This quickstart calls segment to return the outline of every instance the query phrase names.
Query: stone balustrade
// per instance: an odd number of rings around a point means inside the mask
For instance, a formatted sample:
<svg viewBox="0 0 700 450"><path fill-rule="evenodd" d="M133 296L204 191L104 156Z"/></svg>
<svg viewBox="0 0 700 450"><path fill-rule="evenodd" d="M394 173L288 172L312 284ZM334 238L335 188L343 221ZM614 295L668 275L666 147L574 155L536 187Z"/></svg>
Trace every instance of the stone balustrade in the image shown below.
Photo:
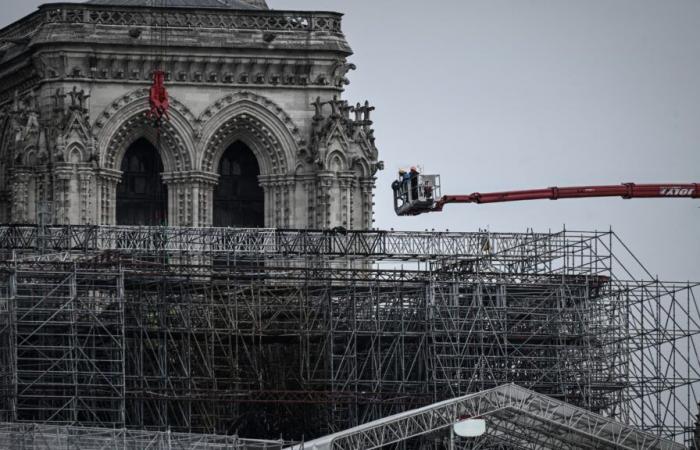
<svg viewBox="0 0 700 450"><path fill-rule="evenodd" d="M134 6L122 7L103 5L73 4L49 4L41 7L34 13L23 20L0 30L0 41L13 40L31 37L42 25L58 23L73 24L130 26L166 26L170 28L244 30L321 32L342 34L342 14L330 12L307 12L262 10L208 9L176 8L165 11L156 8Z"/></svg>

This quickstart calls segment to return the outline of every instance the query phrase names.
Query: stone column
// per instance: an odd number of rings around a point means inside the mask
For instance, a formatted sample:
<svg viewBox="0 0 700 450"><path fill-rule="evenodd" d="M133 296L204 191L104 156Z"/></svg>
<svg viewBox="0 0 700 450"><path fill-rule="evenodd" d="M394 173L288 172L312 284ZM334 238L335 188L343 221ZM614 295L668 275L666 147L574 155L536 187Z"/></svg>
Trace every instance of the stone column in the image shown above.
<svg viewBox="0 0 700 450"><path fill-rule="evenodd" d="M54 169L53 196L53 223L63 225L71 223L70 210L71 206L70 189L70 182L73 175L73 171L70 164L65 163L61 164L57 164Z"/></svg>
<svg viewBox="0 0 700 450"><path fill-rule="evenodd" d="M338 225L351 230L353 227L352 213L353 209L352 198L352 190L354 179L353 174L338 174L338 182L340 193L339 204L340 218Z"/></svg>
<svg viewBox="0 0 700 450"><path fill-rule="evenodd" d="M362 216L362 222L361 226L365 229L372 229L374 220L373 217L373 192L375 185L375 178L362 178L360 181L360 187L361 199L360 197Z"/></svg>
<svg viewBox="0 0 700 450"><path fill-rule="evenodd" d="M192 171L189 176L189 183L191 187L192 209L192 213L193 221L192 226L199 227L207 227L212 226L213 220L213 196L214 190L218 182L219 175L218 174L201 171Z"/></svg>
<svg viewBox="0 0 700 450"><path fill-rule="evenodd" d="M318 172L317 177L316 216L317 220L316 224L318 228L325 229L330 227L331 221L331 206L332 198L331 191L333 184L335 174L331 172Z"/></svg>
<svg viewBox="0 0 700 450"><path fill-rule="evenodd" d="M274 220L275 215L273 203L273 181L274 177L267 175L260 175L258 178L260 187L263 189L264 195L264 223L265 227L274 227Z"/></svg>
<svg viewBox="0 0 700 450"><path fill-rule="evenodd" d="M316 221L316 183L312 176L306 176L303 180L303 195L306 200L306 211L304 212L306 216L306 228L317 228Z"/></svg>
<svg viewBox="0 0 700 450"><path fill-rule="evenodd" d="M95 204L94 185L93 181L94 177L94 169L91 167L80 167L78 170L79 208L79 224L92 224L96 223L95 210Z"/></svg>
<svg viewBox="0 0 700 450"><path fill-rule="evenodd" d="M294 216L296 209L296 181L295 176L291 175L286 177L283 183L284 185L285 198L284 213L284 219L283 226L286 228L296 227L296 219Z"/></svg>
<svg viewBox="0 0 700 450"><path fill-rule="evenodd" d="M168 187L168 207L169 225L176 226L188 226L192 227L203 226L211 226L213 215L213 191L218 181L218 174L200 171L182 171L178 172L163 173L163 181Z"/></svg>
<svg viewBox="0 0 700 450"><path fill-rule="evenodd" d="M282 191L283 183L278 176L274 176L270 184L272 192L271 198L272 214L272 220L269 227L275 228L279 228L282 221L283 212L284 204L282 196Z"/></svg>
<svg viewBox="0 0 700 450"><path fill-rule="evenodd" d="M100 225L116 225L116 194L117 184L122 180L122 172L118 170L108 169L101 169L97 171L96 178L97 191L96 202L96 222Z"/></svg>
<svg viewBox="0 0 700 450"><path fill-rule="evenodd" d="M53 207L50 203L54 198L54 193L53 188L56 183L61 183L61 181L55 179L52 173L46 166L27 167L25 173L26 178L25 203L25 222L32 223L39 223L39 210L46 214L43 218L45 223L52 222L57 222L55 213L53 213Z"/></svg>
<svg viewBox="0 0 700 450"><path fill-rule="evenodd" d="M218 182L211 181L209 182L204 181L200 183L199 196L199 219L198 226L203 227L211 227L213 224L213 204L214 190Z"/></svg>
<svg viewBox="0 0 700 450"><path fill-rule="evenodd" d="M271 187L272 194L271 202L273 206L272 220L269 226L276 228L288 228L290 223L291 207L291 202L290 187L294 185L294 181L293 177L279 175L271 177L267 187Z"/></svg>
<svg viewBox="0 0 700 450"><path fill-rule="evenodd" d="M13 169L10 179L10 185L12 190L11 197L11 221L14 223L26 223L29 221L28 212L29 190L29 183L32 176L31 170L22 167Z"/></svg>
<svg viewBox="0 0 700 450"><path fill-rule="evenodd" d="M168 172L162 174L162 181L167 187L167 224L170 226L188 226L190 222L190 212L188 208L187 195L185 173L181 172Z"/></svg>

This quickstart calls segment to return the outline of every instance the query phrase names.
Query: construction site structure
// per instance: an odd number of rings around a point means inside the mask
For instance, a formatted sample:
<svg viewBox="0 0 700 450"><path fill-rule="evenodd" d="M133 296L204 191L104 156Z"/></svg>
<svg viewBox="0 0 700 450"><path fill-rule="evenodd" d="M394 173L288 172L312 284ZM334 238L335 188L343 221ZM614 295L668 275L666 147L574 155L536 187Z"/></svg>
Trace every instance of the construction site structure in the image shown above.
<svg viewBox="0 0 700 450"><path fill-rule="evenodd" d="M262 439L308 440L442 400L484 391L511 383L680 444L691 439L700 377L695 341L700 329L697 301L698 283L663 282L650 275L613 232L500 233L480 232L467 233L84 226L4 226L0 228L0 420L7 422L230 435ZM479 445L498 448L498 442L484 441ZM404 448L418 448L409 441Z"/></svg>
<svg viewBox="0 0 700 450"><path fill-rule="evenodd" d="M519 409L544 424L556 410L564 420L606 424L589 442L689 442L697 409L700 368L695 344L700 328L696 282L661 282L648 272L613 232L425 233L372 230L375 174L383 168L375 141L370 102L351 104L342 97L352 65L340 13L269 10L264 0L92 0L86 3L48 4L0 31L0 223L0 289L0 446L15 448L130 448L273 449L284 448L454 398L461 409L472 400L531 397L541 408ZM516 441L491 432L468 445L479 448L504 448L550 442L564 428L530 426L519 429ZM445 448L437 431L398 443L398 448ZM438 178L421 191L432 206L438 197ZM509 421L494 414L490 427Z"/></svg>
<svg viewBox="0 0 700 450"><path fill-rule="evenodd" d="M588 411L513 384L508 384L396 414L313 440L289 447L285 450L334 450L378 449L446 429L450 432L437 437L448 449L463 448L473 448L474 439L488 434L488 439L504 448L587 449L684 450L686 446Z"/></svg>

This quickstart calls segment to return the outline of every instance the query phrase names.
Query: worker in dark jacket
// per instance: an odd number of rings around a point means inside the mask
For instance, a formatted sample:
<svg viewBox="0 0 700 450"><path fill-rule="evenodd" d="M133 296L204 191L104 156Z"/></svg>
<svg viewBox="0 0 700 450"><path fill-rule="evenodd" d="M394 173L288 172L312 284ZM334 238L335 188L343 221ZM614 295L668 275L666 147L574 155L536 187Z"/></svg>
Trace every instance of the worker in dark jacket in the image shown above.
<svg viewBox="0 0 700 450"><path fill-rule="evenodd" d="M410 184L411 192L411 200L414 201L418 200L418 194L419 192L418 187L419 177L419 173L416 167L411 167L409 175Z"/></svg>
<svg viewBox="0 0 700 450"><path fill-rule="evenodd" d="M398 179L397 179L393 181L391 186L394 193L394 197L397 198L399 194L399 190L400 190L403 177L403 169L400 169L398 173Z"/></svg>
<svg viewBox="0 0 700 450"><path fill-rule="evenodd" d="M399 177L397 181L399 182L399 186L401 193L401 197L405 204L408 202L408 193L410 181L410 176L405 169L400 169L398 173Z"/></svg>

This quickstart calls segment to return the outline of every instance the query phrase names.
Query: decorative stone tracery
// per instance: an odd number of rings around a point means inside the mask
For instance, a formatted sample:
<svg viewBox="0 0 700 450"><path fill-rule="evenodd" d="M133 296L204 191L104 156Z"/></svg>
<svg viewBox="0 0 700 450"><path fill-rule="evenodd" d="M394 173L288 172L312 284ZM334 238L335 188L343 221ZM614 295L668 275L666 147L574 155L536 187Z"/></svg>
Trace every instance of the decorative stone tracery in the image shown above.
<svg viewBox="0 0 700 450"><path fill-rule="evenodd" d="M290 164L294 161L296 153L306 145L302 138L299 129L288 114L274 102L260 95L246 91L237 93L228 95L218 100L203 112L197 121L196 135L201 136L204 148L201 166L204 171L215 172L220 158L231 143L240 138L246 142L256 155L261 168L261 175L285 174L291 171Z"/></svg>
<svg viewBox="0 0 700 450"><path fill-rule="evenodd" d="M288 31L315 31L331 33L341 33L341 15L336 13L309 13L278 11L234 11L223 14L219 11L204 10L200 11L173 11L155 16L150 10L142 8L136 9L126 7L107 10L91 5L61 5L54 7L46 7L44 13L46 23L88 24L93 25L116 25L153 26L154 20L166 21L168 25L173 27L197 29L251 30ZM33 31L32 23L24 30L9 30L16 36Z"/></svg>
<svg viewBox="0 0 700 450"><path fill-rule="evenodd" d="M121 159L130 144L139 138L144 137L158 148L166 171L184 171L193 169L195 160L194 153L193 130L190 124L196 122L193 114L181 103L175 99L171 99L171 119L164 122L160 128L155 128L147 116L148 110L148 89L139 89L123 96L116 100L104 111L99 115L94 124L99 147L102 151L100 157L100 166L112 170L118 170Z"/></svg>
<svg viewBox="0 0 700 450"><path fill-rule="evenodd" d="M261 167L261 174L285 174L288 164L288 159L281 147L281 143L273 133L258 119L248 113L243 113L227 120L211 137L205 147L202 163L202 168L209 172L216 172L219 160L228 146L237 140L241 140L248 145L256 156Z"/></svg>
<svg viewBox="0 0 700 450"><path fill-rule="evenodd" d="M304 164L302 170L306 173L315 173L317 194L313 196L315 214L309 216L309 226L324 228L339 226L346 228L370 228L373 222L372 215L372 192L374 185L374 177L377 171L383 169L383 163L379 160L372 127L371 112L375 109L367 102L353 106L337 97L323 102L319 96L312 104L315 113L312 119L310 143L308 147L301 150L299 155Z"/></svg>

